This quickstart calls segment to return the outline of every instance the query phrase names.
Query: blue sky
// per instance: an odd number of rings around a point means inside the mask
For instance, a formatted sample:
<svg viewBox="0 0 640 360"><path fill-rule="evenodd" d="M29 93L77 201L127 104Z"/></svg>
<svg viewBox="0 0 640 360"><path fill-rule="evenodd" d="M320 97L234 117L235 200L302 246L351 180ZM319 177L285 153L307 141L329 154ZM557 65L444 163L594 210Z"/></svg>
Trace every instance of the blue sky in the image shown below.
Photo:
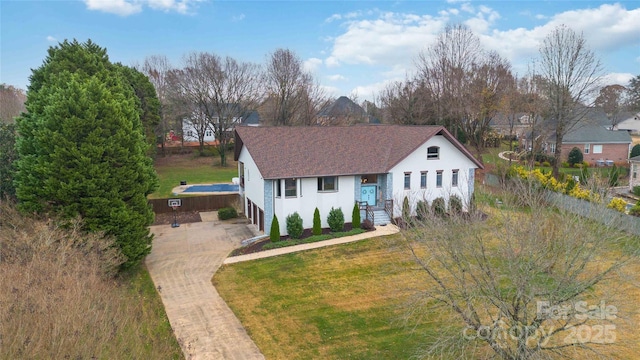
<svg viewBox="0 0 640 360"><path fill-rule="evenodd" d="M0 82L26 89L31 69L41 65L48 48L65 39L92 40L106 49L112 61L130 65L141 62L149 55L166 55L175 67L180 67L183 54L194 51L205 51L246 61L265 63L267 55L278 48L287 48L296 52L330 96L357 95L359 100L370 99L389 82L403 79L414 71L414 59L431 44L447 23L466 23L480 38L486 49L495 50L511 61L514 71L525 75L527 67L536 56L540 42L549 31L559 24L565 24L584 34L591 48L600 56L607 74L606 83L625 83L633 76L640 74L640 1L602 2L598 1L338 1L257 1L154 0L15 1L0 0Z"/></svg>

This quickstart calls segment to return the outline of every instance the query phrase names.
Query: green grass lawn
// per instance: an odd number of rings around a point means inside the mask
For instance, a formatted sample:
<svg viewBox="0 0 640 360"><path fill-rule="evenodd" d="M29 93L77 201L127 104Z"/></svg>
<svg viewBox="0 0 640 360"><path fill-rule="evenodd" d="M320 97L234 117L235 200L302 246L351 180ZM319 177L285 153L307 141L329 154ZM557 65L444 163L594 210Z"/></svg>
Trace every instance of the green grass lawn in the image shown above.
<svg viewBox="0 0 640 360"><path fill-rule="evenodd" d="M399 235L373 239L349 244L224 266L216 274L213 281L218 291L240 319L267 359L407 359L412 357L438 329L436 314L422 314L421 324L416 325L414 321L403 322L408 310L404 306L411 286L416 283L415 272L407 271L412 264L406 252L395 246L400 239Z"/></svg>
<svg viewBox="0 0 640 360"><path fill-rule="evenodd" d="M173 188L180 185L180 181L186 180L188 184L206 183L204 184L219 183L230 183L233 177L238 177L237 163L232 158L228 159L228 163L226 167L219 166L219 157L200 157L190 154L188 155L176 155L164 157L160 157L156 160L154 165L159 178L159 188L148 197L151 198L164 198L171 197Z"/></svg>

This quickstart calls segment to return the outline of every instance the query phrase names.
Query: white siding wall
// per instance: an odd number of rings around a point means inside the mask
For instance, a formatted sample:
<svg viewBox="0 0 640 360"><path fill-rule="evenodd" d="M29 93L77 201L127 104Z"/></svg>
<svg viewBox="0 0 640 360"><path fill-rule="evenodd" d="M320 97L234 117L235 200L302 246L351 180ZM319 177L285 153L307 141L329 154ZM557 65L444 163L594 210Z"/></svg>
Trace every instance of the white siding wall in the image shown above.
<svg viewBox="0 0 640 360"><path fill-rule="evenodd" d="M404 197L408 197L413 211L418 200L428 200L429 206L436 197L443 197L448 202L449 195L456 194L461 198L464 205L468 204L469 198L469 169L478 167L443 136L435 136L428 141L390 170L393 177L394 216L400 216ZM427 160L427 148L433 146L440 146L439 159ZM420 179L422 171L427 171L427 189L421 189ZM404 190L404 172L410 172L410 190ZM438 169L443 171L442 187L436 187L436 176ZM452 187L452 173L454 169L458 169L458 187Z"/></svg>
<svg viewBox="0 0 640 360"><path fill-rule="evenodd" d="M244 202L245 214L249 213L246 211L247 199L249 199L259 207L264 210L264 181L253 159L244 146L237 161L244 163L245 178L244 189Z"/></svg>
<svg viewBox="0 0 640 360"><path fill-rule="evenodd" d="M197 130L196 132L195 128L190 121L184 119L183 124L183 140L186 142L194 142L198 141ZM204 141L207 142L211 142L215 141L215 138L213 134L213 131L214 130L210 129L211 133L211 136L206 136L205 134ZM191 132L191 136L188 135L190 130Z"/></svg>
<svg viewBox="0 0 640 360"><path fill-rule="evenodd" d="M306 178L298 179L298 190L297 197L293 198L288 198L284 197L284 188L282 190L282 198L275 198L274 205L274 212L278 218L280 226L280 232L283 236L287 234L286 225L286 217L291 214L297 211L302 218L304 228L312 228L313 224L313 215L316 207L318 207L322 223L322 227L328 227L327 221L327 217L331 208L342 208L346 222L351 222L351 216L354 204L354 176L343 176L338 178L338 191L334 192L319 192L317 189L317 178ZM284 187L284 180L280 183ZM273 184L278 184L275 180Z"/></svg>

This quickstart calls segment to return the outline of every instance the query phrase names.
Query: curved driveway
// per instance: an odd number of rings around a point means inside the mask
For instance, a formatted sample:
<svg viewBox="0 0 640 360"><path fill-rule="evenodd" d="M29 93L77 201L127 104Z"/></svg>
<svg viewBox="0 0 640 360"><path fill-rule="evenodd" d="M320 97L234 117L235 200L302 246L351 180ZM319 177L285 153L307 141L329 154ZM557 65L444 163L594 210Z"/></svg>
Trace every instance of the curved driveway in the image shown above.
<svg viewBox="0 0 640 360"><path fill-rule="evenodd" d="M215 289L211 282L212 277L232 249L239 246L241 240L253 237L254 233L249 226L240 224L224 224L214 220L211 215L201 214L204 222L185 224L173 229L169 225L151 226L154 236L152 252L146 257L146 264L153 280L161 296L170 323L187 359L264 359L258 348L249 337L239 321Z"/></svg>

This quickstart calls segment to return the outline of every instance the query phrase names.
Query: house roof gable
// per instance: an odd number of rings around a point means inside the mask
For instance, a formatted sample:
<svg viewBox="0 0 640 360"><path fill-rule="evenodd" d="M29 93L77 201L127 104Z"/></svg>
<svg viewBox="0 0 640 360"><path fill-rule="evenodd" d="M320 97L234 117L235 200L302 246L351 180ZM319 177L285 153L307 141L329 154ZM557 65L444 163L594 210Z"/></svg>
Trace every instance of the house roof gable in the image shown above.
<svg viewBox="0 0 640 360"><path fill-rule="evenodd" d="M248 150L264 179L271 179L297 177L333 176L343 175L386 173L428 140L437 135L442 135L457 148L479 168L484 166L442 126L362 125L356 126L342 126L282 127L237 127L235 157L236 161L243 146Z"/></svg>

